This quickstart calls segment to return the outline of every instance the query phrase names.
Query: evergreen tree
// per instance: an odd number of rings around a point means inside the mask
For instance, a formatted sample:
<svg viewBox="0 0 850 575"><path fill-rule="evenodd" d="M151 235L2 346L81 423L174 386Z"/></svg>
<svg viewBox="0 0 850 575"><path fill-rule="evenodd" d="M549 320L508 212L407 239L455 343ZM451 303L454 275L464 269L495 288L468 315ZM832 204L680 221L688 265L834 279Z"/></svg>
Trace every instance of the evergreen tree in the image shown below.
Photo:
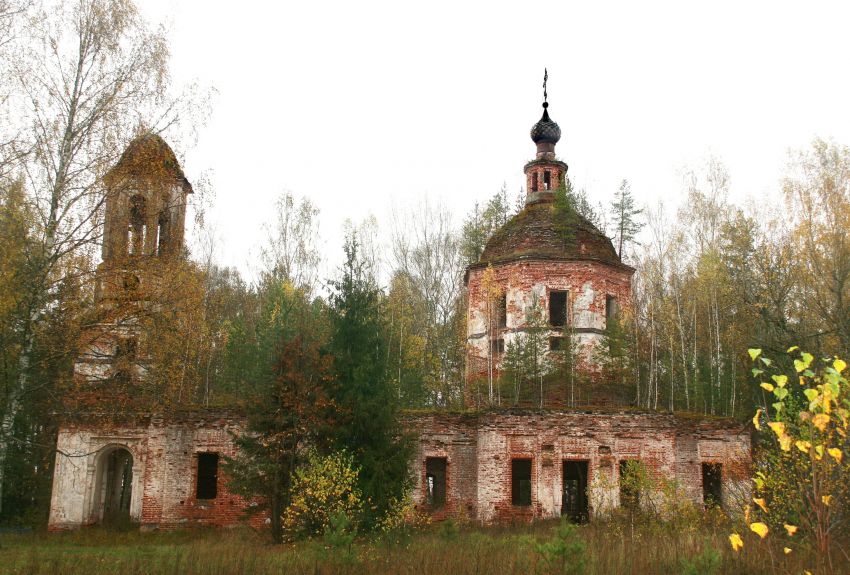
<svg viewBox="0 0 850 575"><path fill-rule="evenodd" d="M563 400L569 407L576 407L577 402L585 391L586 375L583 371L578 369L580 360L579 353L579 343L576 333L570 323L563 328L559 349L550 352L550 358L552 363L553 379L558 383L563 385Z"/></svg>
<svg viewBox="0 0 850 575"><path fill-rule="evenodd" d="M634 353L634 342L630 334L628 321L620 315L608 318L604 334L594 352L596 365L600 367L598 377L595 387L596 400L603 402L612 401L618 404L624 403L631 388L630 384L635 376Z"/></svg>
<svg viewBox="0 0 850 575"><path fill-rule="evenodd" d="M317 441L319 431L334 424L326 390L332 373L330 356L323 350L324 336L319 305L310 303L304 292L285 282L267 286L266 303L255 345L235 347L241 353L230 355L231 360L242 366L255 366L249 371L255 391L248 413L247 433L234 439L240 454L226 462L229 489L249 499L256 499L259 504L248 508L250 512L268 511L273 539L279 543L283 538L282 516L292 499L292 480L297 469L306 461L308 448Z"/></svg>
<svg viewBox="0 0 850 575"><path fill-rule="evenodd" d="M569 245L575 241L575 230L583 218L600 230L604 227L599 213L592 207L584 189L576 191L568 177L564 176L559 186L555 191L554 212L554 228L561 236L565 244Z"/></svg>
<svg viewBox="0 0 850 575"><path fill-rule="evenodd" d="M483 211L477 203L472 212L465 220L460 234L460 246L461 256L467 266L477 263L488 241L495 231L507 223L513 215L522 209L522 205L518 204L512 209L508 196L507 189L504 184L501 189L489 199Z"/></svg>
<svg viewBox="0 0 850 575"><path fill-rule="evenodd" d="M410 483L408 465L412 452L412 443L400 427L398 399L387 372L387 331L382 294L367 270L367 264L361 255L356 231L346 237L345 248L346 259L339 279L329 282L333 291L330 299L331 333L329 349L333 357L334 380L330 390L340 421L328 432L328 439L331 448L350 452L361 470L359 478L360 488L366 501L364 527L373 526L394 504L402 500Z"/></svg>
<svg viewBox="0 0 850 575"><path fill-rule="evenodd" d="M612 222L615 232L618 245L618 257L623 258L623 249L628 242L632 242L643 226L636 218L643 213L643 209L637 208L633 197L631 194L629 182L624 179L621 184L618 192L612 204Z"/></svg>
<svg viewBox="0 0 850 575"><path fill-rule="evenodd" d="M558 188L555 190L554 211L553 217L554 227L556 231L565 245L572 245L575 241L575 227L578 220L573 197L572 185L570 179L565 176Z"/></svg>
<svg viewBox="0 0 850 575"><path fill-rule="evenodd" d="M522 397L525 383L536 388L537 392L538 406L542 408L545 402L544 387L544 379L552 371L552 364L548 351L548 328L542 304L537 296L533 295L531 305L527 308L525 321L522 331L515 336L512 341L508 342L502 366L504 380L513 384L514 405L518 404Z"/></svg>

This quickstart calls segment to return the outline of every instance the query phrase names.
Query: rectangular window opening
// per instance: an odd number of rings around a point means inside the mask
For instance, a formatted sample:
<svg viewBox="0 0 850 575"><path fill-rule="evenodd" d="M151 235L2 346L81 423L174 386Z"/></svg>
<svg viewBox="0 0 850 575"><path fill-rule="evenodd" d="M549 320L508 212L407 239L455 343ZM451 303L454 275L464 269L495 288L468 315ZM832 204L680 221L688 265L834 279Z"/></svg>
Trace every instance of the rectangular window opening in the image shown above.
<svg viewBox="0 0 850 575"><path fill-rule="evenodd" d="M444 457L427 457L425 466L426 476L426 500L428 505L433 509L438 509L444 507L446 500L446 477L447 459Z"/></svg>
<svg viewBox="0 0 850 575"><path fill-rule="evenodd" d="M549 337L549 347L550 351L562 351L564 348L564 337Z"/></svg>
<svg viewBox="0 0 850 575"><path fill-rule="evenodd" d="M538 175L535 171L532 175L531 191L534 192L538 191Z"/></svg>
<svg viewBox="0 0 850 575"><path fill-rule="evenodd" d="M219 453L197 453L197 469L196 498L199 500L211 500L217 498L217 487L218 473Z"/></svg>
<svg viewBox="0 0 850 575"><path fill-rule="evenodd" d="M616 317L619 311L618 301L616 297L611 295L606 295L606 320L610 321Z"/></svg>
<svg viewBox="0 0 850 575"><path fill-rule="evenodd" d="M588 476L588 460L568 460L563 462L563 482L562 515L568 517L571 521L579 523L587 522L589 517L589 507L587 494Z"/></svg>
<svg viewBox="0 0 850 575"><path fill-rule="evenodd" d="M137 356L138 340L134 337L125 338L119 339L116 345L115 356L115 360L122 360L128 362L134 362Z"/></svg>
<svg viewBox="0 0 850 575"><path fill-rule="evenodd" d="M137 359L138 341L135 337L120 338L116 343L113 359L113 378L118 385L131 383Z"/></svg>
<svg viewBox="0 0 850 575"><path fill-rule="evenodd" d="M505 342L503 338L500 338L491 340L491 353L496 354L504 353L505 349Z"/></svg>
<svg viewBox="0 0 850 575"><path fill-rule="evenodd" d="M640 504L641 463L636 460L621 460L619 463L619 483L620 505L627 510L634 511L638 509Z"/></svg>
<svg viewBox="0 0 850 575"><path fill-rule="evenodd" d="M507 299L505 293L500 298L498 303L497 318L497 323L498 327L503 328L507 327Z"/></svg>
<svg viewBox="0 0 850 575"><path fill-rule="evenodd" d="M551 188L551 173L549 170L545 170L543 179L544 187L545 190L550 190Z"/></svg>
<svg viewBox="0 0 850 575"><path fill-rule="evenodd" d="M718 463L702 463L703 500L706 508L713 507L720 507L722 500L722 464Z"/></svg>
<svg viewBox="0 0 850 575"><path fill-rule="evenodd" d="M568 292L564 291L553 291L555 290L549 292L549 324L554 327L564 327L567 323L567 308Z"/></svg>
<svg viewBox="0 0 850 575"><path fill-rule="evenodd" d="M532 459L513 459L511 463L512 506L530 506L532 502Z"/></svg>

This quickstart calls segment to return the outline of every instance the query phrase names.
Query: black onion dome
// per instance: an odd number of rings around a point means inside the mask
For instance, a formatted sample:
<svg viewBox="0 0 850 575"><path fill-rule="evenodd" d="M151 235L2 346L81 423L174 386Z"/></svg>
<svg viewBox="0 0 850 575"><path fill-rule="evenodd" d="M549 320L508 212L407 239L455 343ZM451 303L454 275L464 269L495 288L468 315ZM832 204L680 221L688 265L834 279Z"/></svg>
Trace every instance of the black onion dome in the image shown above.
<svg viewBox="0 0 850 575"><path fill-rule="evenodd" d="M556 144L560 139L561 135L561 131L557 123L550 119L547 108L549 105L544 103L544 111L541 118L532 128L530 134L532 139L535 144L542 143L547 143Z"/></svg>

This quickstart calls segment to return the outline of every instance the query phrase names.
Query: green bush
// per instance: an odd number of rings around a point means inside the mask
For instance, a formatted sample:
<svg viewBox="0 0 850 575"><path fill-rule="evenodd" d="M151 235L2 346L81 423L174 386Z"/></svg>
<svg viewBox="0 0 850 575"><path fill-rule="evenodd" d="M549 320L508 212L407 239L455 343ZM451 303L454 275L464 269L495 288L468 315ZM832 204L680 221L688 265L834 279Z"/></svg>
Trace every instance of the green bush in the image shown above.
<svg viewBox="0 0 850 575"><path fill-rule="evenodd" d="M542 565L546 568L545 573L552 573L578 575L585 572L585 564L586 544L578 535L576 526L566 519L562 519L552 538L545 542L536 544L535 548L540 557Z"/></svg>
<svg viewBox="0 0 850 575"><path fill-rule="evenodd" d="M681 575L715 575L720 572L722 561L720 553L707 541L701 553L689 559L684 557L680 562L681 570Z"/></svg>

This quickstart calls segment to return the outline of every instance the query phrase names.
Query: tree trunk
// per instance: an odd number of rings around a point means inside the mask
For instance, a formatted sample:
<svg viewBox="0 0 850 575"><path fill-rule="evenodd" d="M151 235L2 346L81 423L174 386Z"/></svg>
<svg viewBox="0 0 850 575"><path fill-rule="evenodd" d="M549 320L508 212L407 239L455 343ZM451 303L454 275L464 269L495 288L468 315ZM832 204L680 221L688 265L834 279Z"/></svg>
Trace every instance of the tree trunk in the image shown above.
<svg viewBox="0 0 850 575"><path fill-rule="evenodd" d="M680 340L682 364L683 370L683 381L685 394L686 410L690 410L690 403L688 379L688 372L685 343L683 319L681 311L680 295L678 289L675 291L675 299L678 323Z"/></svg>
<svg viewBox="0 0 850 575"><path fill-rule="evenodd" d="M31 327L35 318L33 312L24 327L23 341L24 345L19 357L18 364L19 373L15 380L15 387L9 393L6 409L0 422L0 513L2 513L2 504L5 475L5 467L12 435L14 422L21 407L21 401L27 386L29 378L30 359L34 343L34 336Z"/></svg>

